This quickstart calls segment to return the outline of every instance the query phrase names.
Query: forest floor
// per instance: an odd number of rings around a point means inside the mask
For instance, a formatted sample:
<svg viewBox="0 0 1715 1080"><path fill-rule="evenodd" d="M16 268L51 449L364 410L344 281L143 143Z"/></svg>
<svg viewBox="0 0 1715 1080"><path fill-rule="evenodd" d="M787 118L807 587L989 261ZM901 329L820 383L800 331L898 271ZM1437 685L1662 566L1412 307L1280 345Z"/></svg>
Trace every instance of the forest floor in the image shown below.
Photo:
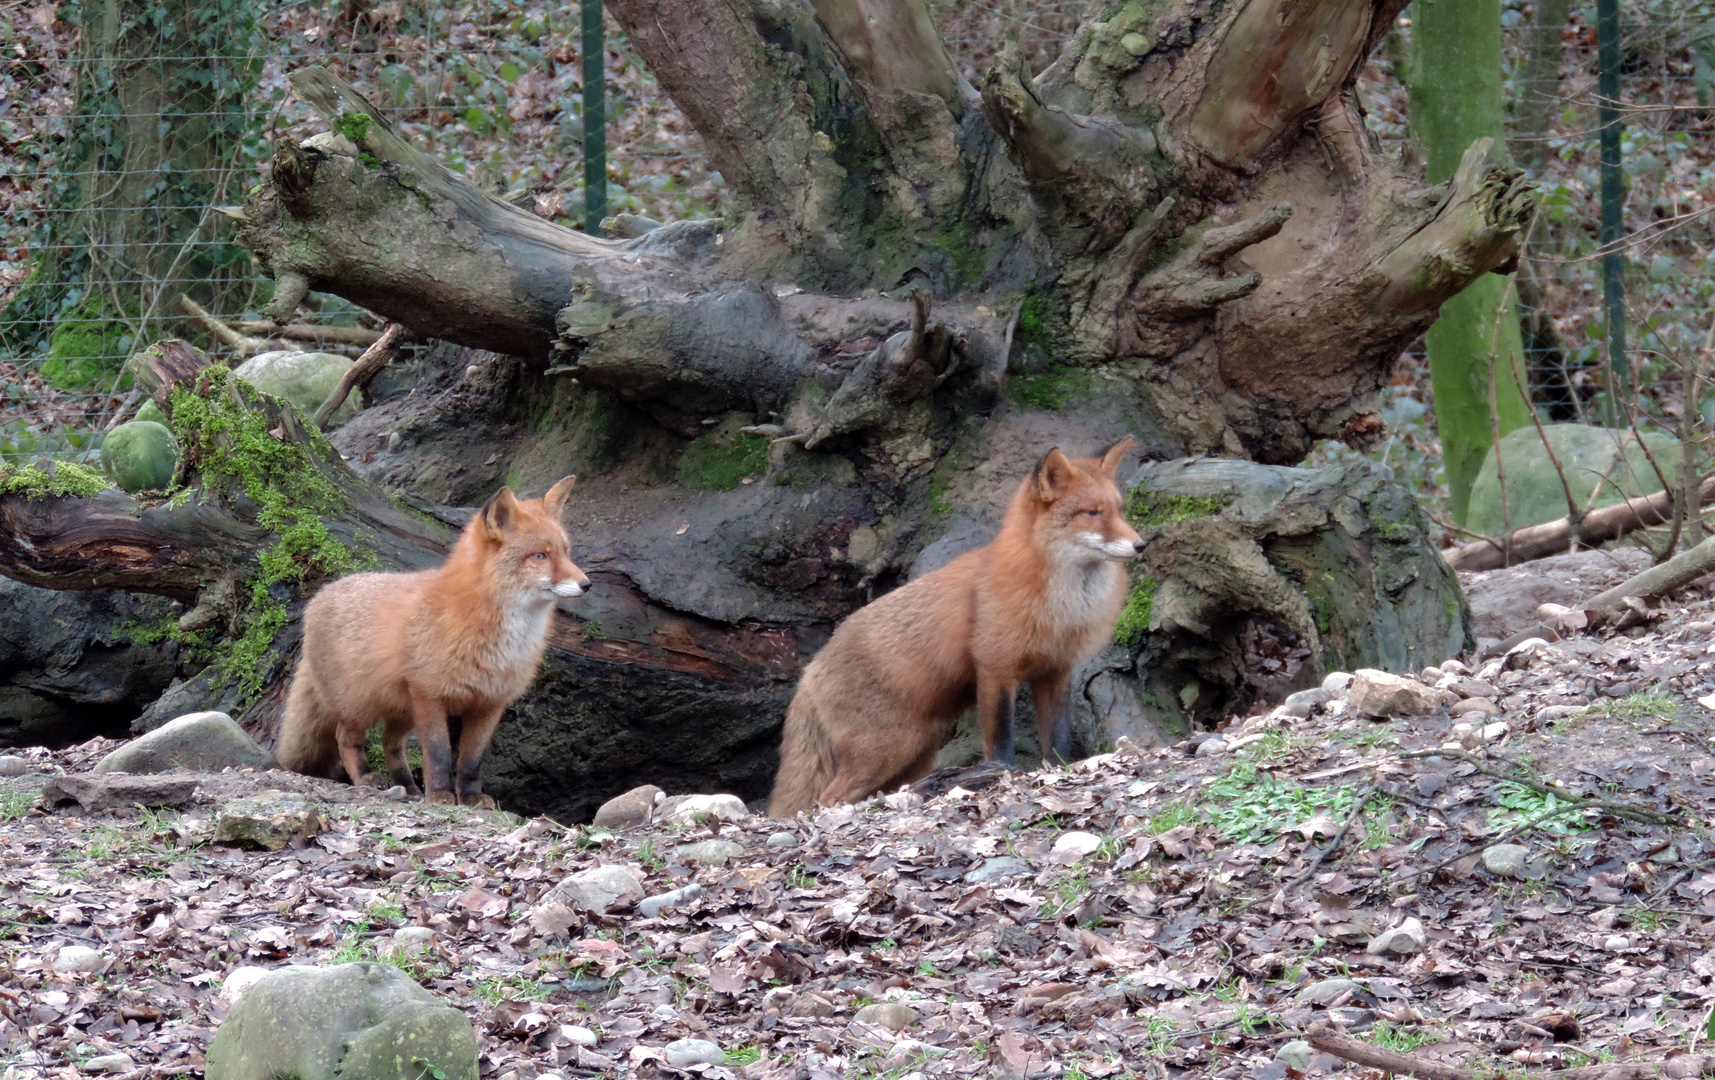
<svg viewBox="0 0 1715 1080"><path fill-rule="evenodd" d="M1456 713L1374 721L1338 697L1306 717L1259 713L1170 748L1122 748L1062 770L1007 775L979 790L897 795L787 823L763 818L651 825L620 833L417 804L274 772L209 776L181 810L78 815L35 805L43 780L88 768L112 743L25 752L31 771L0 788L0 1075L88 1076L90 1062L123 1077L198 1075L240 967L388 959L469 1014L480 1035L484 1077L704 1075L710 1077L1104 1076L1283 1076L1360 1070L1301 1043L1312 1022L1329 1021L1360 1040L1480 1070L1658 1059L1702 1039L1715 997L1715 658L1710 600L1666 604L1657 619L1622 633L1525 646L1506 657L1430 675ZM271 853L209 843L211 821L232 797L272 788L308 793L321 804L328 828ZM1524 607L1518 588L1584 590L1628 573L1628 563L1597 552L1466 579L1479 608ZM652 897L695 882L701 895L647 918L636 908L572 915L541 900L565 876L601 866L621 867ZM60 951L79 944L98 951L90 972L61 972ZM434 932L426 953L397 950L394 933L411 926Z"/></svg>

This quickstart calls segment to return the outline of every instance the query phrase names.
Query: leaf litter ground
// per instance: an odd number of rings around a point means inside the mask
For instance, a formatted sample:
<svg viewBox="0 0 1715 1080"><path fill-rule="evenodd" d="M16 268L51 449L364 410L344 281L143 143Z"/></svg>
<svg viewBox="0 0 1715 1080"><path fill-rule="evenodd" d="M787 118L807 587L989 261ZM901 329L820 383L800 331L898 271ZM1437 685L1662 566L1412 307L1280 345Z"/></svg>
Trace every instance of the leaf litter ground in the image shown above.
<svg viewBox="0 0 1715 1080"><path fill-rule="evenodd" d="M33 772L0 790L1 1074L83 1076L82 1063L105 1058L126 1077L200 1075L205 1049L229 1006L221 985L236 967L388 959L467 1012L480 1033L485 1076L931 1077L1282 1076L1367 1071L1292 1043L1319 1020L1368 1042L1468 1065L1551 1067L1666 1056L1701 1039L1715 995L1714 730L1702 698L1715 690L1710 601L1695 599L1625 633L1533 646L1454 681L1465 714L1374 722L1336 703L1307 718L1260 715L1232 721L1217 747L1123 748L1060 771L1011 775L927 799L908 792L800 820L654 825L618 834L505 815L400 804L350 788L274 773L213 775L184 810L82 816L33 808L46 775L86 770L112 743L27 753ZM207 844L209 818L223 802L267 788L320 794L331 829L271 854ZM701 896L649 919L633 909L580 916L559 936L532 928L531 908L566 875L606 864L629 870L651 897L696 882ZM707 1039L725 1052L719 1063L670 1067L663 1048L681 1038ZM687 865L681 847L717 837L744 849L724 866ZM1410 918L1424 928L1420 950L1374 954L1365 947ZM1482 852L1508 836L1526 849L1520 877L1497 877ZM58 950L78 944L100 951L101 971L55 972ZM395 952L393 931L411 925L435 931L426 953ZM1671 826L1628 820L1612 807L1674 814Z"/></svg>

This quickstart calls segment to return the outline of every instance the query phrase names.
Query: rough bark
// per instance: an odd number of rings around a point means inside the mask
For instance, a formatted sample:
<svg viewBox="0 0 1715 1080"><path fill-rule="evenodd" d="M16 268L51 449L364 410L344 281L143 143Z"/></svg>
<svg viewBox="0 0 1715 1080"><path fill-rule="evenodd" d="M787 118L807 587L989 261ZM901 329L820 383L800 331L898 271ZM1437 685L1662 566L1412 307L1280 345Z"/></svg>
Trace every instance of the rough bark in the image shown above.
<svg viewBox="0 0 1715 1080"><path fill-rule="evenodd" d="M324 72L297 72L297 92L362 145L277 146L273 181L250 203L244 239L278 277L341 293L425 334L544 359L565 373L679 416L681 428L732 411L783 412L789 398L855 335L805 332L803 310L839 310L857 290L925 286L954 338L980 330L991 353L963 358L965 368L1030 367L1032 348L1133 381L1178 447L1291 463L1321 437L1367 445L1380 431L1373 398L1400 348L1428 327L1440 305L1487 270L1507 267L1530 211L1520 178L1479 142L1451 189L1420 189L1377 154L1350 91L1357 68L1398 8L1394 5L1226 4L1193 37L1191 7L1127 5L1093 21L1055 65L1033 79L1007 50L978 92L962 83L916 2L670 4L625 0L610 7L666 89L689 113L740 203L733 223L674 224L627 240L601 241L556 229L471 188L403 143L384 122L352 123L375 110ZM1010 314L1027 291L1028 334L1006 339L1003 318L961 320L956 304Z"/></svg>

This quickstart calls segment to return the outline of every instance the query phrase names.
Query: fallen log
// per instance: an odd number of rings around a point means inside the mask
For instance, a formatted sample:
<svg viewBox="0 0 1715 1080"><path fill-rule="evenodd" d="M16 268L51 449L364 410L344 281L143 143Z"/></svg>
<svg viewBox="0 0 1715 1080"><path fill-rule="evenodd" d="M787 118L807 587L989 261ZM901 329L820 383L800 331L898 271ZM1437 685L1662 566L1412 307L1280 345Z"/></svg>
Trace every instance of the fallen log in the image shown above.
<svg viewBox="0 0 1715 1080"><path fill-rule="evenodd" d="M1673 493L1664 490L1648 496L1640 496L1586 513L1575 528L1569 517L1515 530L1511 535L1510 545L1512 564L1528 561L1569 551L1575 539L1582 546L1592 547L1621 537L1633 531L1666 523L1672 515ZM1499 569L1506 565L1506 547L1499 541L1485 539L1464 544L1444 551L1443 556L1452 569L1467 571ZM1705 503L1715 496L1715 475L1703 480L1699 488L1699 503Z"/></svg>

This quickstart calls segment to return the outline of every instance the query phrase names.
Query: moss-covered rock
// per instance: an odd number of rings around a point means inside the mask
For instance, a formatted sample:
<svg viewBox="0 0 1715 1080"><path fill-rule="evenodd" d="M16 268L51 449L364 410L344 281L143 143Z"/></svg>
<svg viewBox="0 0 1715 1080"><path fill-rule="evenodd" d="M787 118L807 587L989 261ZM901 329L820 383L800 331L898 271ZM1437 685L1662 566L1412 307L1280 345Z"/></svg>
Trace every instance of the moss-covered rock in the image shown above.
<svg viewBox="0 0 1715 1080"><path fill-rule="evenodd" d="M354 362L348 358L331 353L277 351L256 354L234 370L234 375L261 392L290 402L304 419L310 418L337 388L340 381ZM353 393L327 421L330 428L345 422L361 410L359 395Z"/></svg>
<svg viewBox="0 0 1715 1080"><path fill-rule="evenodd" d="M270 972L247 989L221 1025L206 1055L206 1080L337 1080L476 1080L478 1069L476 1037L469 1020L396 968L378 963L361 962L324 968L293 966Z"/></svg>
<svg viewBox="0 0 1715 1080"><path fill-rule="evenodd" d="M149 490L165 490L171 483L178 463L178 445L170 429L161 423L150 420L134 420L118 427L107 435L102 447L101 460L104 472L121 489L131 493Z"/></svg>
<svg viewBox="0 0 1715 1080"><path fill-rule="evenodd" d="M1520 428L1501 438L1499 470L1492 446L1472 486L1465 525L1478 533L1499 537L1507 528L1516 529L1562 518L1567 515L1566 485L1581 508L1612 505L1627 497L1652 494L1663 489L1656 467L1671 479L1677 477L1679 454L1676 439L1660 433L1643 433L1642 442L1630 431L1570 423L1546 425L1540 437L1534 425ZM1504 470L1507 505L1503 519L1498 473ZM1544 436L1565 474L1566 486L1544 446Z"/></svg>
<svg viewBox="0 0 1715 1080"><path fill-rule="evenodd" d="M133 344L132 333L126 323L108 318L99 309L85 306L59 319L49 340L48 355L38 371L42 378L56 387L73 390L91 389L99 386L105 390L120 370Z"/></svg>
<svg viewBox="0 0 1715 1080"><path fill-rule="evenodd" d="M1107 663L1135 673L1144 691L1133 704L1170 728L1241 712L1257 699L1274 700L1319 682L1326 671L1369 667L1400 673L1456 656L1471 643L1470 616L1455 576L1431 545L1429 523L1413 498L1385 469L1365 463L1316 470L1288 469L1216 458L1146 463L1135 478L1126 509L1149 543L1133 574L1136 583L1114 637L1127 656Z"/></svg>
<svg viewBox="0 0 1715 1080"><path fill-rule="evenodd" d="M139 408L133 419L137 421L149 421L171 426L166 413L152 400L146 400Z"/></svg>

